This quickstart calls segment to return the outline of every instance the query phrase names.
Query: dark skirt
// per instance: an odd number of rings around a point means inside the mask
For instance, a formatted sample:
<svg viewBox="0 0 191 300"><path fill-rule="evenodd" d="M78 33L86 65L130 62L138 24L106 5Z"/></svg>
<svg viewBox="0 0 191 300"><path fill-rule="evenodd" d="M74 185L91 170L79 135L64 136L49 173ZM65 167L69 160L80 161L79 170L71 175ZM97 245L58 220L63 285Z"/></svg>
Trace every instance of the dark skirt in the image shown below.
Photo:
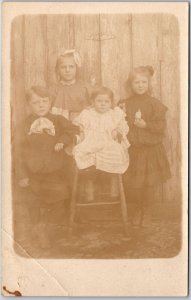
<svg viewBox="0 0 191 300"><path fill-rule="evenodd" d="M150 146L143 146L139 147L131 146L129 149L129 167L123 178L124 180L124 185L127 187L136 188L140 188L152 186L165 182L171 176L170 171L169 163L165 151L164 146L161 144Z"/></svg>

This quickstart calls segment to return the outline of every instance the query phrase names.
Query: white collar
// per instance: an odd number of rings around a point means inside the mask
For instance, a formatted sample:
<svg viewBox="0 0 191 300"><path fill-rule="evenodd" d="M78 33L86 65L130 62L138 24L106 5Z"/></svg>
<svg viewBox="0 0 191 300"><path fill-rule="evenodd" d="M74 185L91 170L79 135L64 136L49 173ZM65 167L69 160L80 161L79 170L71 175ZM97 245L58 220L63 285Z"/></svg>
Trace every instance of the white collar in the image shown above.
<svg viewBox="0 0 191 300"><path fill-rule="evenodd" d="M59 82L63 85L67 85L68 86L72 85L76 83L76 80L75 79L69 82L62 80Z"/></svg>

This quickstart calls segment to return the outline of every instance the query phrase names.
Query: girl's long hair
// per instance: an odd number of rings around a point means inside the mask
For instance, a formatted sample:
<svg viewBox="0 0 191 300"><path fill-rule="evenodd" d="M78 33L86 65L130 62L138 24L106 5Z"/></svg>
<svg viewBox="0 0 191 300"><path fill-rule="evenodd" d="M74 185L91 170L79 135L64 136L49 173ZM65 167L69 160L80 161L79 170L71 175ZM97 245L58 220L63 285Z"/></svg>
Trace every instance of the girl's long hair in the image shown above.
<svg viewBox="0 0 191 300"><path fill-rule="evenodd" d="M151 77L153 76L154 72L154 71L153 67L148 65L149 66L140 66L133 69L129 74L128 79L125 83L125 87L128 94L128 96L130 96L134 95L134 92L132 88L132 82L136 76L137 75L142 75L147 77L149 83L148 92L147 92L149 95L152 94Z"/></svg>

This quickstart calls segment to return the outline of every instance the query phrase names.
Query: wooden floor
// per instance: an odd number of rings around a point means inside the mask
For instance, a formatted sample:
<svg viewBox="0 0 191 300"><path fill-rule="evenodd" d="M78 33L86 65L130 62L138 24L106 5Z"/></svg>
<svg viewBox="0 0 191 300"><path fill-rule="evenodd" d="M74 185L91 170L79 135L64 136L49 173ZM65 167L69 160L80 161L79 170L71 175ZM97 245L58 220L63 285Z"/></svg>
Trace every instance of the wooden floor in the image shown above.
<svg viewBox="0 0 191 300"><path fill-rule="evenodd" d="M177 255L181 247L181 232L180 207L177 205L167 204L165 205L156 207L153 211L153 218L146 228L138 229L129 226L129 236L124 238L123 231L123 227L120 221L120 217L119 210L115 207L106 210L102 207L99 211L95 209L92 212L91 208L85 209L78 214L73 236L68 238L67 231L67 220L63 212L47 212L46 227L51 243L51 247L47 249L41 249L36 241L30 236L31 228L28 222L26 212L18 204L15 213L16 219L14 228L15 234L15 250L18 254L26 257L45 258L123 258L159 258L172 257ZM17 221L22 219L22 222Z"/></svg>

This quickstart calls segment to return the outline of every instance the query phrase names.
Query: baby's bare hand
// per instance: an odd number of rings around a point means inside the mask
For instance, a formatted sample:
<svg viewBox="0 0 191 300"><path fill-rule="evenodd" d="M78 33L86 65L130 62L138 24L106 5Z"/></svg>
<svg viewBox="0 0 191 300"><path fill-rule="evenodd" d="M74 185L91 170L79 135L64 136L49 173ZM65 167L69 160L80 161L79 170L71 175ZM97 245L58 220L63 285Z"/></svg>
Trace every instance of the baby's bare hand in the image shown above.
<svg viewBox="0 0 191 300"><path fill-rule="evenodd" d="M136 119L134 123L135 126L141 128L146 128L146 122L142 119Z"/></svg>
<svg viewBox="0 0 191 300"><path fill-rule="evenodd" d="M64 144L62 143L58 143L54 146L56 147L54 148L56 152L58 152L62 150L64 146Z"/></svg>
<svg viewBox="0 0 191 300"><path fill-rule="evenodd" d="M18 182L19 186L24 188L25 187L29 186L29 178L24 178L22 179Z"/></svg>

